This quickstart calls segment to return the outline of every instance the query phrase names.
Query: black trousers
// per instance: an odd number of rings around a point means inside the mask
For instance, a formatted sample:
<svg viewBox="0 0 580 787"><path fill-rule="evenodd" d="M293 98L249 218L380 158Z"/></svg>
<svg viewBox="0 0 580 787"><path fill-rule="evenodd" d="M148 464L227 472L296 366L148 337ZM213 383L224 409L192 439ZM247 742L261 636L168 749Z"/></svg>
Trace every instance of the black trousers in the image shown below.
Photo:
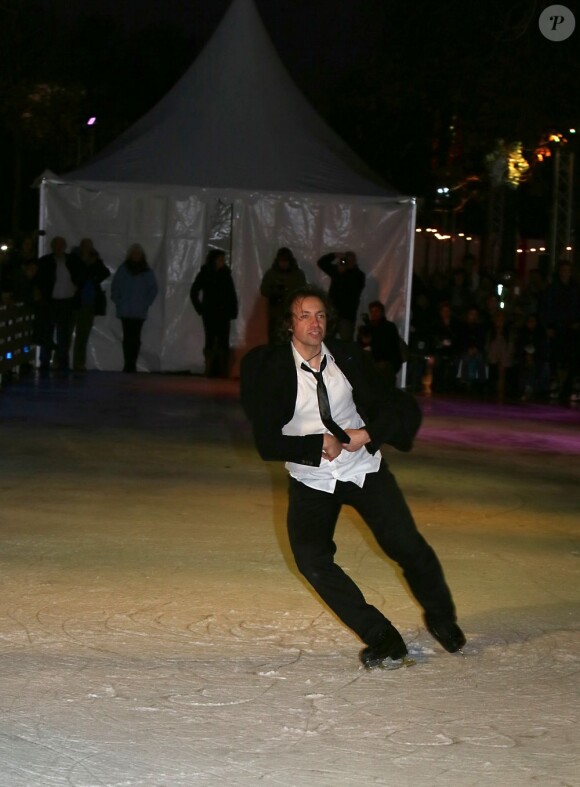
<svg viewBox="0 0 580 787"><path fill-rule="evenodd" d="M41 369L45 371L49 369L53 348L55 348L59 371L66 372L69 368L69 359L74 323L74 306L75 302L73 298L54 299L48 304L38 309L36 313L40 324L38 329L41 347L40 352ZM56 328L56 347L54 343L54 336Z"/></svg>
<svg viewBox="0 0 580 787"><path fill-rule="evenodd" d="M229 369L229 348L230 330L231 320L222 318L206 315L202 316L205 336L204 353L206 369L206 375L212 377L227 377Z"/></svg>
<svg viewBox="0 0 580 787"><path fill-rule="evenodd" d="M141 344L141 334L144 320L140 319L126 318L121 319L123 330L123 340L124 372L136 372L136 366Z"/></svg>
<svg viewBox="0 0 580 787"><path fill-rule="evenodd" d="M229 319L217 318L204 315L202 318L205 337L204 352L221 351L229 351L230 328L231 322Z"/></svg>
<svg viewBox="0 0 580 787"><path fill-rule="evenodd" d="M367 474L363 488L351 482L337 482L334 493L321 492L290 478L288 528L290 543L298 569L332 611L368 645L385 628L388 620L378 609L367 603L358 586L334 561L335 552L334 533L339 513L343 504L348 504L355 508L369 527L386 555L399 564L411 591L425 612L426 619L442 618L456 620L455 607L440 564L433 550L418 531L410 511L394 477L383 462L378 472Z"/></svg>

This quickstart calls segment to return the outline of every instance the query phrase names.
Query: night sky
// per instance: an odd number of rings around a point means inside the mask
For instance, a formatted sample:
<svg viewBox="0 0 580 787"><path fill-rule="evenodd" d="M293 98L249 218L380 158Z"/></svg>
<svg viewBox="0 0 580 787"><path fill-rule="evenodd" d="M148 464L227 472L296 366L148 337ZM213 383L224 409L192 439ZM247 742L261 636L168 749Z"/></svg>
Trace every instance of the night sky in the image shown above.
<svg viewBox="0 0 580 787"><path fill-rule="evenodd" d="M458 180L473 175L484 177L485 158L499 139L521 140L529 156L545 132L580 125L580 12L578 0L566 3L576 14L578 30L567 42L548 42L538 30L537 17L549 3L530 0L448 0L444 4L425 0L255 0L270 36L292 78L327 122L387 181L402 192L428 198L440 177ZM19 81L30 83L48 80L65 84L74 83L85 95L79 116L98 115L94 149L103 147L153 106L189 67L218 24L230 0L10 0L30 11L22 16ZM77 143L65 146L66 128L45 133L41 143L26 146L22 178L31 180L47 167L61 173L76 166ZM9 33L3 4L0 8L0 63L5 70L16 37ZM9 163L11 142L8 135L0 153ZM25 192L25 217L30 216L34 199ZM0 72L0 88L11 81ZM540 178L535 185L538 194L545 187Z"/></svg>

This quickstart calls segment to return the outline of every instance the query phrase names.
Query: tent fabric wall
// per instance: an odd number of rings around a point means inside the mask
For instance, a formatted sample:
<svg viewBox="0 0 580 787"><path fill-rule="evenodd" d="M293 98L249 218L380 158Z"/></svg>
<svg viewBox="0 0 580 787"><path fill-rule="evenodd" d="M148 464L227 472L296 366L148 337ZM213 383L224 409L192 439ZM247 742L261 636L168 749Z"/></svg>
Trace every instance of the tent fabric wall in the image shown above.
<svg viewBox="0 0 580 787"><path fill-rule="evenodd" d="M117 270L132 242L142 243L161 287L144 327L140 368L151 371L202 371L203 328L189 301L189 289L210 247L220 236L230 252L232 271L240 302L239 318L233 323L232 344L239 354L266 339L266 307L259 293L260 281L280 246L290 246L309 281L328 285L326 278L315 266L319 256L333 250L355 250L368 279L361 306L376 298L386 303L388 315L406 336L414 234L415 200L401 197L361 161L311 107L291 79L280 60L252 0L233 0L214 34L190 68L160 102L104 150L79 169L60 178L47 173L41 184L40 227L46 231L45 241L57 234L65 236L71 247L90 236L111 271ZM89 348L88 367L121 369L121 326L110 303L107 315L96 320ZM231 226L219 228L220 212Z"/></svg>
<svg viewBox="0 0 580 787"><path fill-rule="evenodd" d="M53 176L42 180L41 225L48 239L57 234L64 236L72 248L84 237L91 237L112 274L123 261L128 247L136 241L142 244L159 281L160 291L145 323L139 369L158 372L183 371L201 372L203 365L203 328L189 301L189 289L204 260L207 251L211 224L218 202L232 204L232 234L231 267L240 304L239 317L232 324L232 345L236 350L236 360L244 351L266 340L266 304L259 292L260 282L280 246L291 247L308 280L327 288L329 279L316 268L317 258L330 250L355 250L368 281L361 302L361 309L377 298L386 304L388 317L396 322L402 334L406 336L408 315L410 256L414 233L415 200L345 195L325 195L231 191L137 184L65 182ZM96 319L89 349L88 367L106 370L122 369L121 326L109 298L107 315ZM103 286L109 292L111 278Z"/></svg>

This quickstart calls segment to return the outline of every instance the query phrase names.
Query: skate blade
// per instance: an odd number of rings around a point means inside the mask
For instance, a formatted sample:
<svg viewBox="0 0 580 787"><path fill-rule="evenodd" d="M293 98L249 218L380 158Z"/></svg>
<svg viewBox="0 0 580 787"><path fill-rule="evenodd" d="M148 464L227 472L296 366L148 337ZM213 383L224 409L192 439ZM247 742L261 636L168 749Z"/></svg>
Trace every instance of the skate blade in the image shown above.
<svg viewBox="0 0 580 787"><path fill-rule="evenodd" d="M413 658L406 656L400 659L392 659L388 657L380 661L365 666L368 670L379 669L391 671L406 667L414 666L416 662Z"/></svg>

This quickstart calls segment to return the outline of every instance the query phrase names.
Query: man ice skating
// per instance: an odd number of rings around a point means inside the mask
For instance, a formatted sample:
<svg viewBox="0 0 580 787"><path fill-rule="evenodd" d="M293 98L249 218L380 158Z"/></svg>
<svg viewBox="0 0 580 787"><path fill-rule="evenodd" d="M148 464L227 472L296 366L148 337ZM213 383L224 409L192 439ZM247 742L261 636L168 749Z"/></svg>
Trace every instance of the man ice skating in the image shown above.
<svg viewBox="0 0 580 787"><path fill-rule="evenodd" d="M367 603L354 581L334 562L334 531L342 504L352 505L370 528L384 552L400 565L411 591L423 609L428 631L450 652L457 652L465 643L465 637L456 622L455 606L436 555L418 531L405 501L378 448L383 442L402 450L410 450L422 416L413 398L393 388L386 390L371 363L357 344L325 339L328 328L329 304L324 292L307 285L295 291L289 299L282 328L288 340L285 344L255 348L244 357L241 370L241 400L252 423L257 448L263 460L284 460L290 475L288 523L289 541L299 570L329 607L366 645L359 657L367 668L401 666L408 650L399 632L379 610Z"/></svg>

